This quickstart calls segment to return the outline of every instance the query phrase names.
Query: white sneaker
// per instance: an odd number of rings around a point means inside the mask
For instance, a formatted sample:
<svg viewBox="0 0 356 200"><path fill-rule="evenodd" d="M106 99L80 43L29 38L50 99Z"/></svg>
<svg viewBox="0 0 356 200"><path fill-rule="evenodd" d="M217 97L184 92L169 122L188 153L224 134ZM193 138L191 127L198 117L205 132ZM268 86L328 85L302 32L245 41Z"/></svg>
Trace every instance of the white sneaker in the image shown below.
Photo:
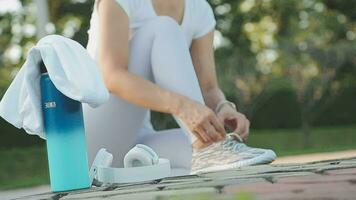
<svg viewBox="0 0 356 200"><path fill-rule="evenodd" d="M276 156L275 152L273 150L256 148L249 147L241 141L241 139L237 133L231 133L227 134L227 138L223 141L212 144L205 148L193 151L192 166L192 174L199 173L221 170L223 170L253 165L266 164L270 163L275 160Z"/></svg>

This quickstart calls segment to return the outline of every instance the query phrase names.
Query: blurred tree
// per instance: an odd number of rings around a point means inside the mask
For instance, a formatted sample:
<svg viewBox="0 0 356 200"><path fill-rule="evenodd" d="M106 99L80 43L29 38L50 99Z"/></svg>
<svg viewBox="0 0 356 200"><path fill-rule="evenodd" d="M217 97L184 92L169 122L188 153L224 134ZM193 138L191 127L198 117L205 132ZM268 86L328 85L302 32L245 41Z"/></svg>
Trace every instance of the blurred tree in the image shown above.
<svg viewBox="0 0 356 200"><path fill-rule="evenodd" d="M27 1L20 1L14 0L6 6L2 4L3 8L0 12L0 31L1 35L0 40L0 91L2 95L8 86L10 82L17 72L20 63L22 63L26 53L30 47L34 45L35 36L36 32L35 23L34 10L34 6L26 6L30 3Z"/></svg>
<svg viewBox="0 0 356 200"><path fill-rule="evenodd" d="M314 107L322 103L326 105L333 101L336 94L340 89L340 80L337 75L343 67L354 67L356 56L355 29L354 14L347 9L344 10L347 15L338 11L337 8L345 8L334 1L327 1L330 7L335 6L336 10L329 10L322 1L310 0L291 0L287 1L257 0L232 1L226 0L212 0L218 20L218 29L228 44L218 49L220 60L220 70L228 79L223 79L223 85L227 86L232 79L235 83L237 90L237 99L241 109L251 116L260 104L273 96L268 83L277 79L286 78L291 84L301 108L300 116L305 137L305 146L309 145L310 126L315 119ZM225 86L229 95L234 96L235 91ZM282 87L289 87L287 83Z"/></svg>

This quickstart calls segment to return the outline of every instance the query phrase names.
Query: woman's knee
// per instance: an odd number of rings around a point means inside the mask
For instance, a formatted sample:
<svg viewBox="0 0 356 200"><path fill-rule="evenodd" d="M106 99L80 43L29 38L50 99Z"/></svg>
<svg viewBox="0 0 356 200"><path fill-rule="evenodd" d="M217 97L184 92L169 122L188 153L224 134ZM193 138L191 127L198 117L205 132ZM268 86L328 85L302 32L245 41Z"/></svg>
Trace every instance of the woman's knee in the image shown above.
<svg viewBox="0 0 356 200"><path fill-rule="evenodd" d="M166 34L164 35L171 34L183 34L178 23L172 18L168 16L159 16L152 19L146 23L143 27L141 27L143 31L147 34L149 32L151 32L149 30L153 31L154 35L161 34Z"/></svg>
<svg viewBox="0 0 356 200"><path fill-rule="evenodd" d="M171 17L167 16L159 16L154 19L153 19L156 24L157 27L158 25L158 28L168 28L172 29L172 28L176 29L174 28L179 28L179 24Z"/></svg>
<svg viewBox="0 0 356 200"><path fill-rule="evenodd" d="M132 41L139 41L143 40L148 41L154 41L158 38L167 42L167 40L185 40L184 38L184 34L181 28L177 22L172 18L167 16L158 16L148 21L142 26L138 28L134 35L132 39Z"/></svg>

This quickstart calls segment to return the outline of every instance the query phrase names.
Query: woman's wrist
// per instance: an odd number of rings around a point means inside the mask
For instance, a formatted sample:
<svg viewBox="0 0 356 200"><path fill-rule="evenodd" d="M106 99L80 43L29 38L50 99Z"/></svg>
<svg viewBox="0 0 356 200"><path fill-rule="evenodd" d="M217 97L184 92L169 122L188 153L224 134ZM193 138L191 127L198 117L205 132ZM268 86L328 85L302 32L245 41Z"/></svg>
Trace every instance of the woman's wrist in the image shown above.
<svg viewBox="0 0 356 200"><path fill-rule="evenodd" d="M216 106L220 103L219 102L226 100L225 96L221 90L219 89L221 88L212 88L203 92L204 99L206 103L206 104L210 109L215 110Z"/></svg>
<svg viewBox="0 0 356 200"><path fill-rule="evenodd" d="M184 106L189 99L187 97L180 95L176 94L178 95L174 95L174 96L170 102L168 112L173 115L179 116L183 106Z"/></svg>
<svg viewBox="0 0 356 200"><path fill-rule="evenodd" d="M219 113L220 111L220 109L221 111L223 107L228 106L233 109L236 110L237 110L237 108L235 104L235 103L232 102L227 100L221 100L217 105L214 110L215 113Z"/></svg>

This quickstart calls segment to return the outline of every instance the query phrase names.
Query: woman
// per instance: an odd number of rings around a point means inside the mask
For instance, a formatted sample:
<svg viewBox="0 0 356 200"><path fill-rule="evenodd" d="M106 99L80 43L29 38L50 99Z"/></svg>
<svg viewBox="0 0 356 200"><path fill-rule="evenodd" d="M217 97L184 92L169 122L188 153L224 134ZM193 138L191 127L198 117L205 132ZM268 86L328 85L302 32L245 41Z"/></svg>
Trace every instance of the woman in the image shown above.
<svg viewBox="0 0 356 200"><path fill-rule="evenodd" d="M218 85L215 70L213 46L213 38L215 23L213 12L206 0L96 0L93 11L89 33L89 39L87 48L92 57L99 63L104 81L111 94L110 101L95 110L85 106L84 111L89 151L89 159L91 163L99 148L103 147L115 154L114 166L122 166L123 155L137 143L142 143L151 147L162 157L170 159L172 167L186 173L190 172L193 148L197 155L204 155L205 150L213 147L214 151L227 155L234 160L242 156L237 153L235 148L223 148L224 144L231 147L236 145L231 137L226 137L224 126L230 127L244 140L248 139L250 122L243 114L237 111L234 104L226 100ZM150 122L150 110L172 114L181 128L161 131L154 130ZM227 164L215 157L216 164Z"/></svg>

